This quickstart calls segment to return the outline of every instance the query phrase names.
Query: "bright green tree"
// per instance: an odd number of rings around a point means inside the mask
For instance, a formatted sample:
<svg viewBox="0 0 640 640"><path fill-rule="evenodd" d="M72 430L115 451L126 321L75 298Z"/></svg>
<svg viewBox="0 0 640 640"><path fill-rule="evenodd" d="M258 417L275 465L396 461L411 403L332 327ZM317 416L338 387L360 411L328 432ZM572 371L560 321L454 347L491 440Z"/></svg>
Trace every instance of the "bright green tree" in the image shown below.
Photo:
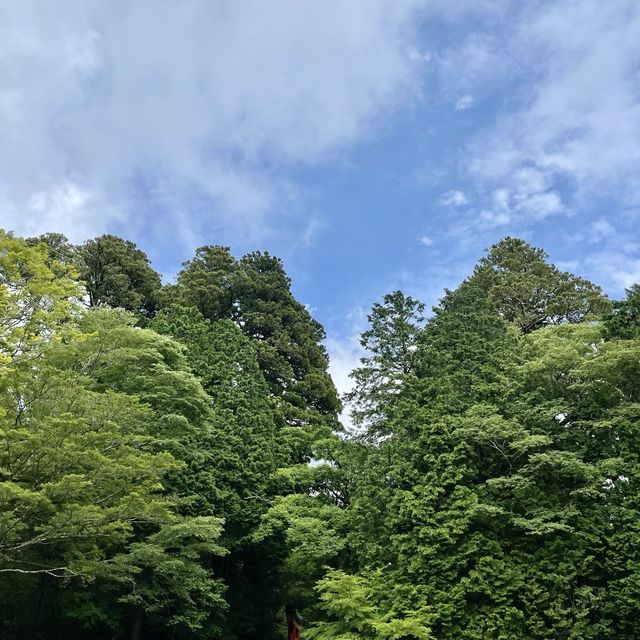
<svg viewBox="0 0 640 640"><path fill-rule="evenodd" d="M95 634L116 634L141 627L142 620L156 635L192 633L219 618L225 607L221 585L208 569L211 557L226 553L218 542L222 522L214 516L189 516L182 505L193 501L193 493L178 492L179 483L168 480L183 473L178 453L185 450L194 433L207 431L208 398L186 366L180 346L169 338L132 327L134 319L124 312L101 309L86 314L77 300L80 287L41 244L31 247L5 233L0 239L2 358L0 373L0 567L3 601L0 629L11 637L36 637L46 628L50 636L73 637L74 618L94 629ZM146 582L154 587L142 596Z"/></svg>

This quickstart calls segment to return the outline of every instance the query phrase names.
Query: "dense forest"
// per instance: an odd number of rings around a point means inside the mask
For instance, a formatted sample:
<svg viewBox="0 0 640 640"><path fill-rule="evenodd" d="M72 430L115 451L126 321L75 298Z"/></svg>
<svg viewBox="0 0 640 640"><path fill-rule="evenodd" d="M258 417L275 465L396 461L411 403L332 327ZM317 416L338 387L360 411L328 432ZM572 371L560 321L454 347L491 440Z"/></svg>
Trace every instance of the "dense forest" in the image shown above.
<svg viewBox="0 0 640 640"><path fill-rule="evenodd" d="M285 609L292 606L302 615L304 640L634 639L640 630L640 286L631 287L625 300L610 301L597 285L550 265L543 250L509 237L492 246L456 290L448 290L430 314L423 303L395 290L372 307L361 341L367 355L353 374L354 390L340 399L328 371L323 328L294 296L281 260L259 251L236 259L225 246L201 246L169 285L163 284L144 252L131 242L107 234L74 246L60 233L24 239L0 232L0 638L4 640L209 639L256 640L286 637ZM353 423L345 430L338 417L345 406Z"/></svg>

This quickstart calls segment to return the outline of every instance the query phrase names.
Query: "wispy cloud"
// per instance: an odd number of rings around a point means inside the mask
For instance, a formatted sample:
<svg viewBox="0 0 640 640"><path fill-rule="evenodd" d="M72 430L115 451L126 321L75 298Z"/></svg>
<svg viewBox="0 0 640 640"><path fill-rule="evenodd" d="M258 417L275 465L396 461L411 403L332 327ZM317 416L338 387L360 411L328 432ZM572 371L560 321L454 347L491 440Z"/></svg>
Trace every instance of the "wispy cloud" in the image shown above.
<svg viewBox="0 0 640 640"><path fill-rule="evenodd" d="M636 2L601 3L596 0L576 0L572 2L524 5L515 29L508 35L503 57L519 60L523 85L510 106L495 125L479 135L469 148L469 168L482 184L495 184L510 189L522 170L535 171L547 184L564 179L578 199L596 190L613 189L627 193L629 180L640 175L640 147L634 142L640 138L640 95L637 90L640 59L640 8ZM541 205L557 210L559 206L546 197Z"/></svg>
<svg viewBox="0 0 640 640"><path fill-rule="evenodd" d="M447 206L462 206L468 204L468 200L466 196L463 191L457 190L450 190L445 193L440 199L440 204Z"/></svg>
<svg viewBox="0 0 640 640"><path fill-rule="evenodd" d="M454 105L468 95L482 101L465 125L470 132L457 155L457 162L442 182L456 180L469 202L457 204L452 190L439 201L447 207L448 232L461 256L482 241L488 245L504 233L517 234L556 248L557 255L603 285L615 295L640 277L636 219L629 212L640 210L640 91L640 5L632 0L604 4L596 0L573 0L564 3L530 2L504 4L500 15L484 16L473 25L458 23L460 38L450 41L432 57L438 66L440 87Z"/></svg>
<svg viewBox="0 0 640 640"><path fill-rule="evenodd" d="M613 291L615 295L622 296L623 291L636 283L640 283L640 258L635 258L615 250L605 250L593 254L587 257L584 264L593 272L597 273L599 277L599 281Z"/></svg>
<svg viewBox="0 0 640 640"><path fill-rule="evenodd" d="M321 220L316 217L310 218L302 235L301 242L304 247L308 248L314 245L319 234L326 229L326 225Z"/></svg>
<svg viewBox="0 0 640 640"><path fill-rule="evenodd" d="M455 104L455 110L460 111L466 110L472 107L475 103L475 99L471 94L466 94L458 99Z"/></svg>
<svg viewBox="0 0 640 640"><path fill-rule="evenodd" d="M346 315L345 329L339 334L329 335L325 341L326 346L330 359L329 372L341 397L353 389L354 381L350 376L351 372L361 365L361 359L367 354L360 343L360 334L367 329L367 315L363 307L355 306ZM340 417L343 424L348 428L353 426L350 419L350 407L344 406Z"/></svg>

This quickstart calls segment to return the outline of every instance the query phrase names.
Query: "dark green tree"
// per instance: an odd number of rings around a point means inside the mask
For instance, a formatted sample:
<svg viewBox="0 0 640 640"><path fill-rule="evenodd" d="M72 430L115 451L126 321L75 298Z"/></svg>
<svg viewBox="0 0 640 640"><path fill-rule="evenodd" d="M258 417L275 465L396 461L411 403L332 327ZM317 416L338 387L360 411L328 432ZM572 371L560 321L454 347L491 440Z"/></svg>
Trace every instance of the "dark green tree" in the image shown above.
<svg viewBox="0 0 640 640"><path fill-rule="evenodd" d="M193 260L185 263L174 288L167 288L163 298L165 305L178 304L195 307L209 321L227 319L233 321L243 334L252 340L258 363L271 392L278 400L279 410L286 424L284 439L288 444L292 461L305 461L313 457L315 443L329 437L338 426L337 417L340 405L334 385L327 372L328 356L321 342L325 336L323 329L310 315L305 307L295 299L291 291L291 283L279 259L262 252L250 253L237 262L226 247L206 246L198 249Z"/></svg>
<svg viewBox="0 0 640 640"><path fill-rule="evenodd" d="M205 319L212 320L231 318L236 295L235 290L235 284L237 268L237 262L231 254L228 247L218 246L204 246L197 249L193 258L183 263L183 268L178 274L176 284L168 287L162 295L163 306L169 306L177 302L186 306L193 306L200 312Z"/></svg>
<svg viewBox="0 0 640 640"><path fill-rule="evenodd" d="M620 572L621 555L635 557L632 547L633 528L620 524L620 547L626 550L609 560L606 499L627 495L631 477L620 469L634 469L635 458L621 464L612 448L601 449L603 430L590 421L616 405L634 401L633 351L606 370L596 365L609 351L601 345L602 326L578 321L593 317L573 294L567 297L564 315L546 310L544 324L560 324L544 329L520 321L527 315L509 314L515 301L504 293L511 288L535 293L541 287L553 292L552 279L493 255L497 278L484 261L456 291L448 292L419 336L412 371L389 406L386 439L364 449L359 469L351 475L347 542L350 560L346 567L353 577L330 572L319 588L330 596L308 610L318 638L338 633L385 638L375 622L401 620L423 625L395 637L472 638L588 638L627 637L635 620L629 605L622 623L603 584L619 584L618 599L626 588L632 592L635 576L630 564ZM617 432L603 441L632 449L635 435ZM608 383L614 368L619 374Z"/></svg>
<svg viewBox="0 0 640 640"><path fill-rule="evenodd" d="M78 247L79 260L78 265L81 279L85 282L90 306L104 305L123 308L143 317L152 316L156 309L156 299L161 286L161 276L151 268L148 257L133 242L111 235L104 235L87 241Z"/></svg>
<svg viewBox="0 0 640 640"><path fill-rule="evenodd" d="M242 617L231 616L226 626L225 636L242 638L261 637L273 632L274 613L279 607L281 549L267 538L258 543L251 537L277 493L280 483L276 476L277 469L287 463L287 449L281 435L281 420L258 364L253 342L230 320L207 321L196 308L174 306L159 313L152 323L153 330L173 336L185 345L192 370L197 374L210 398L211 408L211 440L187 452L192 470L199 469L196 484L200 495L207 496L214 512L226 519L222 540L231 553L214 568L227 584L227 598L232 612L242 609Z"/></svg>
<svg viewBox="0 0 640 640"><path fill-rule="evenodd" d="M640 284L635 284L626 291L627 295L625 299L621 301L614 302L610 313L605 318L605 324L608 337L625 338L636 338L640 333Z"/></svg>
<svg viewBox="0 0 640 640"><path fill-rule="evenodd" d="M292 461L305 461L315 456L314 448L319 441L331 437L333 430L338 428L337 416L340 406L335 387L328 373L328 356L321 342L325 336L322 326L313 319L305 307L295 299L290 288L291 283L280 260L266 253L254 252L243 257L239 262L237 305L234 318L244 333L255 340L259 363L271 391L282 399L280 405L286 424L286 436L290 446Z"/></svg>

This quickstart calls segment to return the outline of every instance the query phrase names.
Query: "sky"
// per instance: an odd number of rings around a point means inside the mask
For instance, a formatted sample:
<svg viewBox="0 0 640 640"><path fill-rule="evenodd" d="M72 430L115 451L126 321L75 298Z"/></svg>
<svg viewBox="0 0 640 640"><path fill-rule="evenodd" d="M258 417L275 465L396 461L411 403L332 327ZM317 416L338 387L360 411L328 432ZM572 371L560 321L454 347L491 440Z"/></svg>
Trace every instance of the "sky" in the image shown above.
<svg viewBox="0 0 640 640"><path fill-rule="evenodd" d="M154 266L169 281L198 245L227 244L236 256L260 248L283 258L296 295L325 326L335 382L342 391L360 355L357 338L371 304L398 287L433 306L445 287L455 287L471 270L485 249L505 235L515 235L544 248L558 266L596 281L614 298L640 278L640 4L635 0L180 0L66 0L62 2L0 0L0 225L24 236L56 230L77 242L102 233L114 233L135 241L150 257Z"/></svg>

